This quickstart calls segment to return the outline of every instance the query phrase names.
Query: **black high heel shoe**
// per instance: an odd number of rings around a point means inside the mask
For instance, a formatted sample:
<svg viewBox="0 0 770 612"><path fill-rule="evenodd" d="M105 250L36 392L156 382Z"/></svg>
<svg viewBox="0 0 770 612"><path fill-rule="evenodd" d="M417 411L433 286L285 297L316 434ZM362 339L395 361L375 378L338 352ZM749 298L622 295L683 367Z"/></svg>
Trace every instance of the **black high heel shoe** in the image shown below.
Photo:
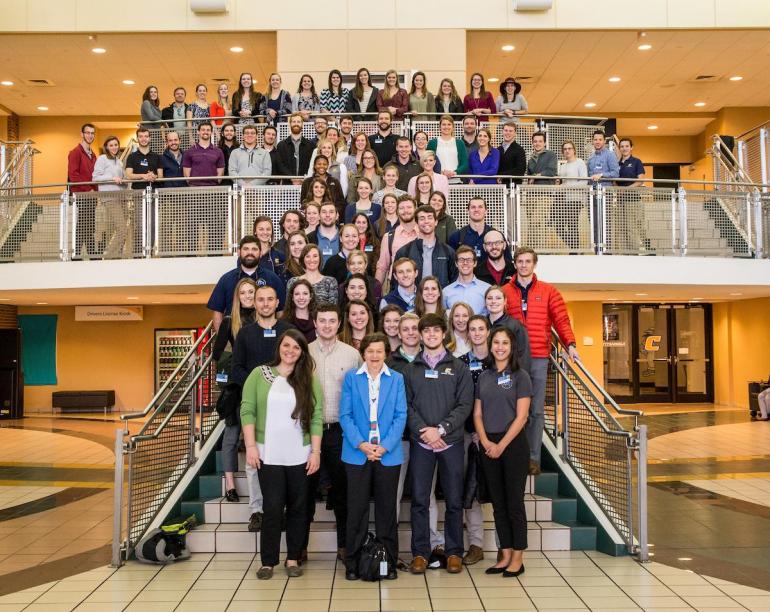
<svg viewBox="0 0 770 612"><path fill-rule="evenodd" d="M514 571L508 571L507 569L502 572L503 577L506 578L516 577L523 574L525 572L525 568L523 562L521 566L518 570Z"/></svg>

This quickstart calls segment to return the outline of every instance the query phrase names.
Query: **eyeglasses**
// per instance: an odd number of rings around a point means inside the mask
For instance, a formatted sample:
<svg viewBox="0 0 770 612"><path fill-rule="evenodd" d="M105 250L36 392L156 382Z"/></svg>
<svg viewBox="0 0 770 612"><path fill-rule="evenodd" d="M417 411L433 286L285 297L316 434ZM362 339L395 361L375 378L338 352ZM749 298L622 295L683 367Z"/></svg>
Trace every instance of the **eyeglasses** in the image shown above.
<svg viewBox="0 0 770 612"><path fill-rule="evenodd" d="M501 240L497 240L499 241L489 242L484 242L484 246L487 247L500 247L505 245L505 241Z"/></svg>
<svg viewBox="0 0 770 612"><path fill-rule="evenodd" d="M460 257L456 259L457 263L474 263L474 258L470 257Z"/></svg>

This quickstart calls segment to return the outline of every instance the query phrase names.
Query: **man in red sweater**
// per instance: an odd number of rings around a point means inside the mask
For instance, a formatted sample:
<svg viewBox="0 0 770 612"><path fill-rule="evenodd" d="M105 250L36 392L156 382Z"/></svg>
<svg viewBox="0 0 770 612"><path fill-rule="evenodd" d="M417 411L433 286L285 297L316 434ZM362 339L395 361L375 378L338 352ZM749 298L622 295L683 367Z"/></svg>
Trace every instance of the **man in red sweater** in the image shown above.
<svg viewBox="0 0 770 612"><path fill-rule="evenodd" d="M81 128L81 141L68 153L67 181L75 183L92 181L97 155L91 148L95 138L95 126L87 122ZM77 203L78 209L75 244L75 257L79 253L85 258L95 253L94 245L96 199L92 196L78 198ZM93 191L97 191L97 185L75 185L70 188L71 193L81 193Z"/></svg>
<svg viewBox="0 0 770 612"><path fill-rule="evenodd" d="M538 279L534 273L537 262L537 254L532 248L520 247L514 252L514 261L516 268L516 275L503 288L507 301L508 314L525 324L529 336L532 360L530 372L533 388L533 395L526 429L526 433L530 448L530 474L540 474L541 445L544 426L544 400L550 350L551 328L555 328L562 342L568 346L569 356L573 361L579 359L574 333L571 327L565 303L559 291L551 285Z"/></svg>

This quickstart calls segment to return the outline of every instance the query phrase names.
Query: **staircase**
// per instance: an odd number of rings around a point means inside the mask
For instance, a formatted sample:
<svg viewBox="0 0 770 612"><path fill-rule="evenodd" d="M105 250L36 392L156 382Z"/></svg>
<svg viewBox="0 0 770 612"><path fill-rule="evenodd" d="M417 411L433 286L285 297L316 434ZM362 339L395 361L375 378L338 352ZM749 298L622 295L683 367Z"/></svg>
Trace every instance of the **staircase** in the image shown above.
<svg viewBox="0 0 770 612"><path fill-rule="evenodd" d="M16 240L7 241L8 247L15 247L12 257L14 262L42 261L59 259L60 241L60 219L61 211L60 206L54 205L41 206L31 201L24 214L28 218L16 225L19 230L26 229L26 235L20 237Z"/></svg>
<svg viewBox="0 0 770 612"><path fill-rule="evenodd" d="M199 475L197 483L190 488L190 499L180 502L179 513L185 517L195 513L200 525L186 537L191 552L258 552L259 534L250 533L247 528L249 516L247 479L243 471L236 473L235 482L241 502L231 503L224 500L224 478L221 467L221 451L216 451L216 467L211 473ZM529 477L526 486L525 504L528 521L528 536L529 550L592 550L596 548L597 530L595 526L582 524L577 521L577 499L559 495L559 475L555 472L546 472L536 477ZM335 516L323 502L316 502L315 522L311 525L309 553L328 553L337 551ZM399 527L399 549L406 552L410 550L410 503L402 500ZM484 551L497 552L491 505L486 503L483 507L484 515ZM444 503L440 499L437 503L439 515L439 529L443 528ZM239 458L239 469L243 470L244 456L242 452ZM373 531L373 504L370 524Z"/></svg>
<svg viewBox="0 0 770 612"><path fill-rule="evenodd" d="M728 239L722 236L714 220L709 214L702 202L688 200L688 216L687 223L688 249L704 256L732 257L744 251L728 247ZM649 250L662 254L672 251L672 229L678 230L678 227L672 228L671 208L671 201L654 200L645 203L643 210L644 218L643 224L644 230L643 234L649 241Z"/></svg>

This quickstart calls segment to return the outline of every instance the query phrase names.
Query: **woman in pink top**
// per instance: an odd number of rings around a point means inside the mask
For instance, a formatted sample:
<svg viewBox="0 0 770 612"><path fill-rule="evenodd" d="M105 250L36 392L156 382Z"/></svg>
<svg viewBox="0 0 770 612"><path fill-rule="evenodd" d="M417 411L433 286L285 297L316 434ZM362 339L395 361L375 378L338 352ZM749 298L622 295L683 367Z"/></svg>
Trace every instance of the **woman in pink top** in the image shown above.
<svg viewBox="0 0 770 612"><path fill-rule="evenodd" d="M433 191L439 191L443 193L448 197L449 193L449 184L448 179L445 175L434 172L437 159L434 151L426 150L421 157L420 162L423 171L432 177L432 187ZM407 191L411 196L416 196L416 182L418 177L416 176L411 178L408 184Z"/></svg>
<svg viewBox="0 0 770 612"><path fill-rule="evenodd" d="M463 103L465 112L475 114L480 121L487 121L488 117L483 116L496 113L496 106L492 94L485 89L483 75L479 73L475 73L471 76L470 85L470 92L465 97Z"/></svg>

